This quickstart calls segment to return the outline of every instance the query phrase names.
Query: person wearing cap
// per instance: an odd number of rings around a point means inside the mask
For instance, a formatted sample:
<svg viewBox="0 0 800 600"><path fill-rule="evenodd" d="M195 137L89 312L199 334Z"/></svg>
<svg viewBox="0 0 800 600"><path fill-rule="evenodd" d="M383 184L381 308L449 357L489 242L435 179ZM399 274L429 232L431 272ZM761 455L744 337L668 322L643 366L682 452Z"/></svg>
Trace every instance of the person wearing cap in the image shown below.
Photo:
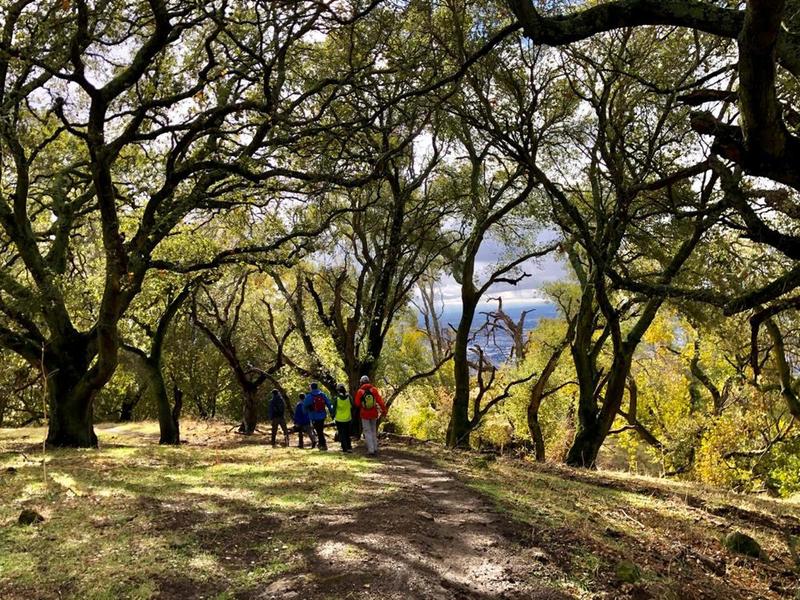
<svg viewBox="0 0 800 600"><path fill-rule="evenodd" d="M315 448L317 440L316 435L311 425L311 419L304 406L305 393L299 393L299 399L294 410L294 429L298 434L299 441L298 448L304 448L304 434L308 435L311 442L311 449Z"/></svg>
<svg viewBox="0 0 800 600"><path fill-rule="evenodd" d="M276 438L278 427L282 429L284 436L284 446L288 446L289 442L289 435L286 420L286 404L278 389L273 389L271 398L268 407L269 418L271 422L271 446L276 447Z"/></svg>
<svg viewBox="0 0 800 600"><path fill-rule="evenodd" d="M327 445L324 430L325 420L329 412L332 419L334 417L333 406L328 396L319 389L319 384L313 381L310 385L310 391L305 395L304 406L311 420L312 425L317 435L317 444L320 451L327 451Z"/></svg>
<svg viewBox="0 0 800 600"><path fill-rule="evenodd" d="M360 386L355 396L355 406L359 409L364 436L367 448L367 455L372 456L376 455L378 450L377 431L377 423L378 419L386 415L387 411L385 404L377 388L371 384L368 376L365 375L360 378Z"/></svg>
<svg viewBox="0 0 800 600"><path fill-rule="evenodd" d="M336 392L333 399L334 413L334 419L342 452L347 453L352 452L351 437L352 407L352 400L344 385L339 383L336 388Z"/></svg>

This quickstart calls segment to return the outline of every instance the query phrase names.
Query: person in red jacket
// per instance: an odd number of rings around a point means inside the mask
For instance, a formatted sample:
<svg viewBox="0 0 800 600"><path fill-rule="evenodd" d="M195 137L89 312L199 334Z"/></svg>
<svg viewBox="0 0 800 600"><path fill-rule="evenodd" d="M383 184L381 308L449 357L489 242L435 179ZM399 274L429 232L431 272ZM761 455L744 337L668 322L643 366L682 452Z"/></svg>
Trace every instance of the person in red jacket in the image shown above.
<svg viewBox="0 0 800 600"><path fill-rule="evenodd" d="M367 455L374 456L378 452L377 429L377 420L388 413L384 402L377 388L370 383L369 379L366 375L361 377L360 382L360 387L356 393L354 400L355 406L359 408L362 426L367 448Z"/></svg>

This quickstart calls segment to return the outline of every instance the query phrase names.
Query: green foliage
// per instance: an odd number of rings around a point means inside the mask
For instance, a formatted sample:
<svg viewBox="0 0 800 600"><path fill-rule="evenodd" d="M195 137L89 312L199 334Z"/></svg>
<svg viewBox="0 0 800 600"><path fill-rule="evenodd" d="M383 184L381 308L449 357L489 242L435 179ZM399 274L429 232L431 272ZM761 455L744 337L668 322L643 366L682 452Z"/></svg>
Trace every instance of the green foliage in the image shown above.
<svg viewBox="0 0 800 600"><path fill-rule="evenodd" d="M116 418L128 404L137 419L157 416L158 408L129 347L146 351L168 303L194 276L199 290L170 323L160 366L170 396L184 392L184 415L232 420L242 416L242 377L268 371L258 401L275 385L293 397L313 379L353 384L368 372L393 402L389 423L400 432L443 441L454 405L477 427L475 445L528 447L528 408L536 375L477 420L475 368L454 403L455 372L470 360L470 332L464 329L456 363L444 360L450 338L438 347L420 330L411 303L416 283L448 273L476 302L495 288L477 291L491 265L475 258L491 242L499 265L555 237L572 273L542 289L563 310L559 318L540 322L527 341L524 360L498 366L488 399L513 381L541 373L563 339L567 344L548 380L538 417L548 459L561 461L575 435L577 399L587 397L590 410L605 403L618 338L635 347L628 388L612 414L614 432L602 455L605 464L640 472L675 475L738 490L791 495L800 492L797 426L790 399L799 392L800 323L785 275L797 262L766 236L797 244L797 199L791 190L765 187L717 165L697 176L670 176L707 156L709 146L689 124L691 107L678 96L707 88L728 88L732 41L682 29L618 30L559 49L536 47L515 31L485 47L510 20L506 5L498 2L380 2L361 13L362 3L255 2L225 6L191 4L169 16L170 36L155 38L145 65L136 65L137 50L153 34L154 5L113 1L80 8L73 3L28 2L17 16L8 3L1 9L13 47L1 53L0 176L0 425L45 422L40 371L76 375L51 397L50 414L78 389L83 412L101 420ZM215 323L227 355L196 327L198 307L212 320L242 298L235 321ZM702 214L708 219L690 256L667 278L665 269ZM575 355L598 343L591 367L596 380L579 395ZM566 334L584 296L590 322L582 344ZM757 297L745 312L722 307L729 299L779 287L783 296ZM782 364L775 339L754 327L762 309L785 339ZM82 77L85 70L98 87L128 72L105 102ZM797 98L797 84L781 74L781 100ZM528 268L527 262L496 274L507 285ZM676 287L669 299L659 291L665 283ZM468 72L452 77L474 53ZM493 212L517 194L508 211Z"/></svg>
<svg viewBox="0 0 800 600"><path fill-rule="evenodd" d="M778 445L765 461L765 466L758 470L767 474L767 487L777 492L779 496L792 497L800 496L800 437L795 437L794 439Z"/></svg>

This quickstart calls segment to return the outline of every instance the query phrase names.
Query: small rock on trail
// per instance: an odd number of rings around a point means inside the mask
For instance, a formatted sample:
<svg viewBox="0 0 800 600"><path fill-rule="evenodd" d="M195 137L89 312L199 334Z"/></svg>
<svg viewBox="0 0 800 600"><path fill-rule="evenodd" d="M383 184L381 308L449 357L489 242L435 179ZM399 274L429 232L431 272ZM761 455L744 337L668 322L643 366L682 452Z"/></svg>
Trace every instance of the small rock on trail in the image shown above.
<svg viewBox="0 0 800 600"><path fill-rule="evenodd" d="M750 536L739 531L735 531L723 537L723 546L729 550L736 553L755 558L764 558L765 554L758 542Z"/></svg>
<svg viewBox="0 0 800 600"><path fill-rule="evenodd" d="M34 510L30 509L23 509L18 518L18 524L25 526L31 525L43 522L44 518L41 514Z"/></svg>

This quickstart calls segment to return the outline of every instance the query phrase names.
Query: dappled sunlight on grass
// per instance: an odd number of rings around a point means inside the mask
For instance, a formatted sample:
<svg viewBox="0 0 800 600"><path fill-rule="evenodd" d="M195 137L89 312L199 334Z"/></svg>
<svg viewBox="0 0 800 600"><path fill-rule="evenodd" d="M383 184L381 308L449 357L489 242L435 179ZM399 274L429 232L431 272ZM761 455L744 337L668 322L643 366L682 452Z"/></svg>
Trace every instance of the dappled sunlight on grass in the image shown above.
<svg viewBox="0 0 800 600"><path fill-rule="evenodd" d="M15 445L22 443L29 443L38 441L40 445L45 438L47 431L45 427L27 427L23 429L0 428L0 442L9 442Z"/></svg>
<svg viewBox="0 0 800 600"><path fill-rule="evenodd" d="M95 430L101 443L110 437L119 434L129 437L133 437L142 442L141 435L159 435L159 426L157 421L139 421L137 422L115 423L102 423L95 425Z"/></svg>
<svg viewBox="0 0 800 600"><path fill-rule="evenodd" d="M219 562L215 556L207 553L200 553L191 557L188 562L187 566L197 571L203 576L208 576L214 574L220 570Z"/></svg>
<svg viewBox="0 0 800 600"><path fill-rule="evenodd" d="M562 556L574 590L586 590L590 581L614 578L615 565L625 558L636 562L641 569L641 582L649 582L659 590L658 597L677 598L712 590L714 595L740 590L757 595L769 590L775 578L792 574L793 564L780 518L789 517L797 525L800 512L793 503L767 499L749 498L739 504L740 495L690 485L684 482L670 482L641 477L627 478L619 473L576 471L550 465L541 466L516 460L486 461L440 450L440 461L457 470L469 486L491 499L499 509L530 528L531 544L563 551ZM719 540L733 529L752 534L768 552L771 562L747 560L727 552ZM738 501L730 505L724 503L726 498Z"/></svg>
<svg viewBox="0 0 800 600"><path fill-rule="evenodd" d="M221 447L163 447L136 436L157 435L157 423L99 426L100 450L60 450L47 454L48 482L44 483L40 454L19 450L40 434L37 430L2 430L0 436L6 450L0 456L0 597L150 598L158 588L154 578L169 578L170 573L190 574L221 589L244 590L301 565L308 542L282 535L277 516L318 507L327 511L359 502L364 474L374 470L377 465L359 457L288 449L273 449L251 443ZM30 528L13 525L23 507L32 507L47 517L44 523Z"/></svg>
<svg viewBox="0 0 800 600"><path fill-rule="evenodd" d="M784 499L772 498L765 495L745 494L696 482L677 479L660 478L617 471L600 469L595 471L588 471L582 474L588 482L593 479L606 480L627 485L639 485L676 496L701 494L710 501L722 504L731 504L747 510L764 511L779 515L789 515L800 516L800 496L793 498ZM562 466L551 465L547 467L557 473L569 468Z"/></svg>
<svg viewBox="0 0 800 600"><path fill-rule="evenodd" d="M428 446L415 460L403 459L402 451L382 462L356 454L267 447L258 437L245 438L203 425L212 441L167 448L135 436L155 432L153 423L100 429L101 450L61 450L47 454L48 483L44 482L40 451L21 450L30 441L3 431L0 459L0 599L191 597L201 587L206 598L251 597L276 581L303 574L321 586L327 577L315 571L314 562L329 557L356 563L363 552L381 552L387 531L375 531L372 507L400 506L384 526L397 528L391 535L412 547L424 548L425 535L440 512L452 512L453 492L447 483L456 475L512 522L520 551L546 554L548 584L577 597L590 597L612 585L615 566L622 557L635 561L641 569L641 580L657 598L679 598L677 591L711 589L714 597L745 597L730 592L735 586L754 596L773 597L766 586L791 564L781 532L767 525L782 514L798 514L793 505L751 500L743 505L778 508L763 514L766 525L736 520L738 513L728 514L721 493L640 478L626 480L616 475L580 472L504 459L496 461ZM721 549L719 538L733 527L753 534L762 544L772 560L761 563L731 556ZM484 549L490 515L458 515L459 519L479 519L467 529L462 526L442 538L451 551ZM399 554L391 558L411 572L437 579L425 556ZM15 524L21 508L34 508L46 518L40 525L22 527ZM417 498L432 519L418 521L418 506L405 513L409 497ZM691 495L700 495L710 506L698 507ZM723 576L705 567L720 562ZM442 470L427 466L431 457L440 462ZM102 443L110 434L118 443Z"/></svg>

